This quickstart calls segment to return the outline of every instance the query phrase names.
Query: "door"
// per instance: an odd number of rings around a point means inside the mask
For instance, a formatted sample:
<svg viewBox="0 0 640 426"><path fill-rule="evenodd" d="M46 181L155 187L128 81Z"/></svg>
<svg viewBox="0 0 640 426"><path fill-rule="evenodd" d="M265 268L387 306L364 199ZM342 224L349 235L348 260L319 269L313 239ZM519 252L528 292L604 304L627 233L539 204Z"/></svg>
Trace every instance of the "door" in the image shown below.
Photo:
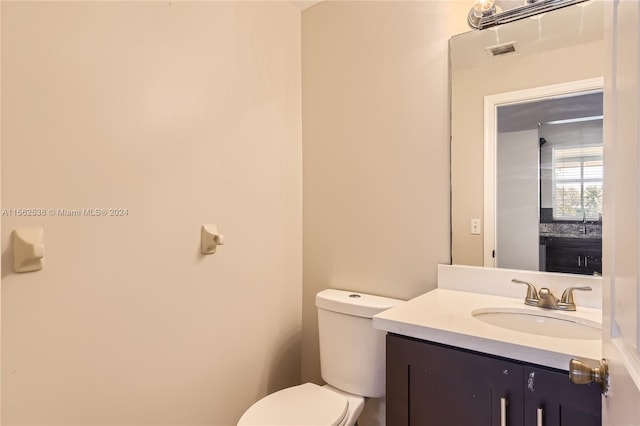
<svg viewBox="0 0 640 426"><path fill-rule="evenodd" d="M608 361L610 369L610 383L609 396L603 399L603 425L608 426L640 425L640 381L639 324L640 228L640 177L638 171L640 166L639 101L639 47L640 6L637 0L615 0L605 2L605 72L604 174L604 188L603 264L603 355Z"/></svg>
<svg viewBox="0 0 640 426"><path fill-rule="evenodd" d="M600 92L603 87L603 79L599 77L589 79L573 81L490 95L484 97L484 202L483 252L484 266L489 267L500 266L502 262L500 258L503 251L496 243L497 238L496 233L498 201L498 176L496 172L498 168L499 155L503 155L498 152L498 108L516 104L526 104L561 97L574 99L580 103L578 95ZM524 176L529 176L529 182L534 184L534 191L533 201L524 202L520 197L505 208L515 209L525 204L535 204L535 208L529 210L527 222L534 222L533 230L534 235L538 235L539 194L538 184L539 180L538 173L539 140L536 136L527 150L529 156L533 155L527 166L523 164L518 165L522 170L516 174L520 180ZM529 239L534 258L537 258L537 237L533 236L520 235L520 238ZM502 194L502 199L512 197L514 194ZM523 268L538 270L538 265L535 261L532 268ZM531 188L524 188L525 193L531 193ZM531 170L530 164L535 164L535 169ZM501 134L503 142L506 134ZM515 212L521 216L523 212ZM511 232L507 230L502 232Z"/></svg>

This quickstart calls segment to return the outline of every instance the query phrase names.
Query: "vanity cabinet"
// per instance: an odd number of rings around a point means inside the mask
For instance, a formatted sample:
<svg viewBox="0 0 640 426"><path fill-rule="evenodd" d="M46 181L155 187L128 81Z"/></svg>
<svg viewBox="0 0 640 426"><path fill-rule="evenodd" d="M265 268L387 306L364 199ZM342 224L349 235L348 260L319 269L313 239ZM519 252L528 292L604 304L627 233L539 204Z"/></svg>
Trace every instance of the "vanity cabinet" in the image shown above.
<svg viewBox="0 0 640 426"><path fill-rule="evenodd" d="M472 425L485 426L538 426L538 415L542 418L542 426L590 426L600 425L600 388L596 385L573 385L568 378L568 373L452 347L392 334L387 334L387 426L423 426L432 425L465 426Z"/></svg>
<svg viewBox="0 0 640 426"><path fill-rule="evenodd" d="M546 237L544 242L545 250L546 265L545 270L548 272L560 272L593 275L595 272L602 273L602 239L558 237Z"/></svg>

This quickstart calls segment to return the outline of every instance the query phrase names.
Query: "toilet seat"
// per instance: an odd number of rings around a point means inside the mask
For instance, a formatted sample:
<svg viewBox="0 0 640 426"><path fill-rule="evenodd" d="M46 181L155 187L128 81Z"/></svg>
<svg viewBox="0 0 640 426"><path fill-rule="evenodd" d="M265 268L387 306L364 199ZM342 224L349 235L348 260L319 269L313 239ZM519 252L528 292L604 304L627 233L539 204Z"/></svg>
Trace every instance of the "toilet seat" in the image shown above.
<svg viewBox="0 0 640 426"><path fill-rule="evenodd" d="M243 415L237 424L241 426L301 426L305 425L322 426L341 426L346 420L349 402L346 398L325 388L312 383L306 383L301 385L287 388L269 395L253 404Z"/></svg>

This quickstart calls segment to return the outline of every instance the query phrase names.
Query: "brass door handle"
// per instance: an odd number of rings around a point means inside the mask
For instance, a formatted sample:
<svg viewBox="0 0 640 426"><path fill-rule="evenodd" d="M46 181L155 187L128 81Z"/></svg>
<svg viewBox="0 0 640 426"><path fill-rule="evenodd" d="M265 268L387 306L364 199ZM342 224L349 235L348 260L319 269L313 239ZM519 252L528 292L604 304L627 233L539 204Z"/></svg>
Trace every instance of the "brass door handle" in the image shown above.
<svg viewBox="0 0 640 426"><path fill-rule="evenodd" d="M575 384L587 384L593 382L600 384L602 390L602 394L606 394L608 392L609 382L609 378L608 365L606 360L602 359L599 366L593 367L588 366L586 363L576 359L571 359L569 365L569 377L571 382Z"/></svg>

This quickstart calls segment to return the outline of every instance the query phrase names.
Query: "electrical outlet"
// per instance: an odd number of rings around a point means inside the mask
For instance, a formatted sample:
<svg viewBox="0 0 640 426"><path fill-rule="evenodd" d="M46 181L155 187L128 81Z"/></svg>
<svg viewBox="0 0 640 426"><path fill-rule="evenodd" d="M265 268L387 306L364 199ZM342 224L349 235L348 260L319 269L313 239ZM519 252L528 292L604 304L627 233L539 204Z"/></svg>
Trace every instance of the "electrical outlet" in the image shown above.
<svg viewBox="0 0 640 426"><path fill-rule="evenodd" d="M471 219L471 234L477 235L481 234L481 229L480 231L481 225L481 219Z"/></svg>

